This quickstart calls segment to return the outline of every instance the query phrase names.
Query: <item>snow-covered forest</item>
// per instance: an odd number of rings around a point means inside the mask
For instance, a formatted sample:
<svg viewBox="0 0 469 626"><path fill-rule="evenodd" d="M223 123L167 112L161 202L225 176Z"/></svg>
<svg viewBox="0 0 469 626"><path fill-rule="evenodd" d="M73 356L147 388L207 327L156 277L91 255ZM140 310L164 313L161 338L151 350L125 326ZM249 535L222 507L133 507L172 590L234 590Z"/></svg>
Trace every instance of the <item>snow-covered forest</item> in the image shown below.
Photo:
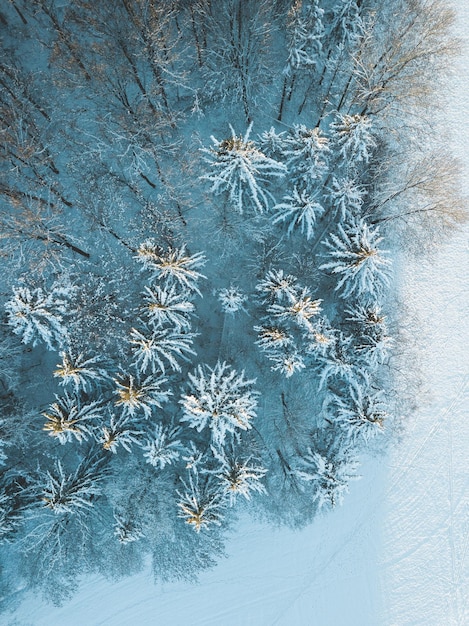
<svg viewBox="0 0 469 626"><path fill-rule="evenodd" d="M2 599L24 585L59 604L75 592L79 575L94 571L113 578L138 572L149 557L157 580L193 579L223 554L225 538L242 510L272 523L300 527L343 502L350 481L359 478L362 455L381 451L397 434L418 400L418 378L411 370L412 347L394 284L395 264L436 245L465 218L457 183L458 167L434 132L435 92L458 45L450 38L451 12L441 0L188 0L65 0L4 0L0 5L2 47L0 103L2 161L0 231L2 317L0 343L0 522Z"/></svg>

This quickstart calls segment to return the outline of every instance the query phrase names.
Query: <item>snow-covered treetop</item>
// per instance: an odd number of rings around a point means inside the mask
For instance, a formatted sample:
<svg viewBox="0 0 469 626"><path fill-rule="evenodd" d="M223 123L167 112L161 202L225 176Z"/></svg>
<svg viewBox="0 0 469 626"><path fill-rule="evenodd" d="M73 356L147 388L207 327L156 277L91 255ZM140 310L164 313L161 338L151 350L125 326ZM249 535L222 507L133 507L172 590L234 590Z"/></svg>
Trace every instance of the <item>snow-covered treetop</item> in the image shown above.
<svg viewBox="0 0 469 626"><path fill-rule="evenodd" d="M221 305L223 312L227 313L232 315L240 310L245 311L244 304L247 300L247 296L240 291L237 287L232 286L230 287L219 290L218 295L218 299Z"/></svg>
<svg viewBox="0 0 469 626"><path fill-rule="evenodd" d="M344 430L351 441L362 438L365 443L383 431L385 420L388 415L385 409L384 394L381 390L374 389L370 382L370 378L365 375L359 380L350 381L345 394L341 396L334 395L331 404L332 417Z"/></svg>
<svg viewBox="0 0 469 626"><path fill-rule="evenodd" d="M365 115L347 115L337 114L335 121L330 124L330 131L332 139L338 147L340 153L345 161L353 165L354 161L368 163L373 150L377 145L375 137L373 133L373 123L371 119Z"/></svg>
<svg viewBox="0 0 469 626"><path fill-rule="evenodd" d="M144 294L144 305L143 310L150 324L157 328L167 326L171 326L178 331L191 329L191 322L189 316L194 310L194 304L190 301L191 295L187 289L181 289L180 285L172 284L172 285L161 287L157 285L151 288L146 286Z"/></svg>
<svg viewBox="0 0 469 626"><path fill-rule="evenodd" d="M294 302L300 289L297 278L291 275L286 275L282 269L277 270L273 269L268 271L265 278L256 285L256 290L259 291L267 302L281 301L285 299L290 302Z"/></svg>
<svg viewBox="0 0 469 626"><path fill-rule="evenodd" d="M289 173L296 179L302 180L304 185L309 186L311 182L320 178L324 175L327 170L328 160L328 155L330 151L328 138L324 136L318 127L313 128L309 128L303 124L294 124L286 138L283 153L286 159L286 163Z"/></svg>
<svg viewBox="0 0 469 626"><path fill-rule="evenodd" d="M143 264L143 268L152 272L152 280L156 280L163 281L169 290L173 284L192 291L196 291L200 296L201 294L197 284L200 278L206 278L197 270L205 264L206 260L203 253L197 253L193 255L187 255L185 244L178 248L169 248L165 251L155 240L147 240L141 244L137 251L136 259Z"/></svg>
<svg viewBox="0 0 469 626"><path fill-rule="evenodd" d="M363 199L366 194L365 189L357 184L353 178L346 177L342 178L336 178L335 175L332 179L331 187L327 189L327 195L339 214L341 221L347 221L352 215L358 215L363 203Z"/></svg>
<svg viewBox="0 0 469 626"><path fill-rule="evenodd" d="M211 166L211 172L202 176L201 180L209 180L212 184L210 190L217 195L226 192L234 209L242 215L246 206L251 206L255 212L262 213L268 208L271 196L265 187L266 179L283 177L286 172L286 166L262 153L260 149L249 138L252 127L252 122L243 137L237 136L232 126L230 126L232 134L230 138L219 141L212 136L213 147L201 149L208 156L206 160Z"/></svg>
<svg viewBox="0 0 469 626"><path fill-rule="evenodd" d="M286 322L291 321L299 326L307 329L311 329L311 319L319 313L321 309L320 305L322 301L321 299L313 300L308 288L303 288L299 294L290 302L286 303L274 303L266 310L277 320Z"/></svg>
<svg viewBox="0 0 469 626"><path fill-rule="evenodd" d="M293 5L289 13L288 30L289 30L288 57L286 66L284 72L290 74L297 70L314 68L318 62L318 58L322 48L322 42L325 32L324 26L322 20L324 14L324 10L318 6L318 0L313 0L309 2L305 2L301 0L297 0Z"/></svg>
<svg viewBox="0 0 469 626"><path fill-rule="evenodd" d="M227 503L226 497L215 478L209 474L202 475L189 469L189 480L185 481L181 478L183 489L177 492L180 498L178 503L179 515L186 523L193 527L194 531L198 533L202 530L209 529L212 525L219 526L223 518L223 512Z"/></svg>
<svg viewBox="0 0 469 626"><path fill-rule="evenodd" d="M251 457L244 458L234 453L219 454L218 450L214 449L214 456L221 463L215 473L216 477L219 481L223 492L227 495L231 507L236 503L239 496L243 496L246 500L250 500L252 493L266 493L265 487L260 480L266 475L267 470L261 466L251 462Z"/></svg>
<svg viewBox="0 0 469 626"><path fill-rule="evenodd" d="M224 362L217 362L214 368L207 366L199 366L194 374L189 374L190 386L190 393L182 396L181 403L184 413L181 422L188 422L191 427L200 431L207 427L211 430L213 443L217 446L223 446L227 434L235 434L240 430L246 430L251 428L251 422L256 414L258 392L251 390L255 380L249 380L244 378L244 371L239 374Z"/></svg>
<svg viewBox="0 0 469 626"><path fill-rule="evenodd" d="M373 296L378 295L381 291L383 286L389 284L389 275L388 268L391 262L385 257L386 252L380 249L379 245L383 239L379 234L379 228L370 226L362 219L353 218L347 224L338 224L338 234L330 234L330 239L325 241L324 243L332 260L320 266L320 268L340 277L335 289L340 292L341 298L347 298L353 295L358 296L364 295Z"/></svg>
<svg viewBox="0 0 469 626"><path fill-rule="evenodd" d="M348 483L359 478L357 472L359 465L358 461L349 449L336 449L325 453L309 448L302 458L302 466L296 473L298 477L313 484L314 488L313 500L317 501L320 507L332 508L343 503L343 497L348 491Z"/></svg>
<svg viewBox="0 0 469 626"><path fill-rule="evenodd" d="M102 414L101 402L95 401L90 403L82 402L78 395L70 395L66 393L62 396L55 395L56 401L43 414L46 420L43 430L49 433L49 435L56 438L63 444L70 441L74 438L79 441L85 439L92 434L93 421L99 421Z"/></svg>
<svg viewBox="0 0 469 626"><path fill-rule="evenodd" d="M309 239L313 236L315 224L324 211L322 204L317 201L317 195L310 194L305 190L300 191L295 186L292 193L284 196L283 202L274 206L273 210L274 212L273 223L284 222L288 224L287 233L290 236L296 228Z"/></svg>
<svg viewBox="0 0 469 626"><path fill-rule="evenodd" d="M116 454L120 446L128 452L131 452L131 447L134 443L140 445L144 435L143 431L137 429L128 415L124 414L117 416L111 413L110 418L108 423L103 425L98 431L96 435L97 442L101 444L103 449L114 454Z"/></svg>
<svg viewBox="0 0 469 626"><path fill-rule="evenodd" d="M164 469L165 466L170 465L179 458L184 448L179 438L182 433L181 427L165 426L158 424L155 428L152 436L143 447L144 455L146 462L159 469Z"/></svg>
<svg viewBox="0 0 469 626"><path fill-rule="evenodd" d="M88 393L96 386L98 386L104 381L110 379L110 375L104 366L103 361L99 356L95 356L87 358L82 354L74 355L71 351L59 352L62 359L62 364L57 364L57 368L54 372L54 376L61 379L59 384L66 386L68 385L73 386L74 391L77 393L81 391Z"/></svg>
<svg viewBox="0 0 469 626"><path fill-rule="evenodd" d="M13 296L5 305L8 318L8 323L12 328L15 334L21 335L23 343L30 343L34 346L43 341L51 351L66 345L68 341L67 330L63 323L64 317L69 310L69 304L74 292L74 287L54 284L47 294L40 288L31 289L25 286L13 288Z"/></svg>
<svg viewBox="0 0 469 626"><path fill-rule="evenodd" d="M162 404L168 400L172 393L169 389L163 389L162 385L167 382L167 379L161 376L135 377L131 375L122 374L115 379L117 400L115 401L115 405L123 408L123 414L132 416L138 412L142 412L146 419L150 417L154 407L161 408Z"/></svg>
<svg viewBox="0 0 469 626"><path fill-rule="evenodd" d="M363 19L360 13L359 1L355 0L338 0L332 9L333 15L331 28L337 32L340 43L354 44L363 34L365 27Z"/></svg>
<svg viewBox="0 0 469 626"><path fill-rule="evenodd" d="M196 355L191 348L195 334L178 332L171 329L143 329L141 331L132 327L130 341L134 355L134 359L133 363L139 372L144 374L149 371L154 374L159 371L164 374L168 364L174 371L182 370L178 359L187 359L188 354Z"/></svg>

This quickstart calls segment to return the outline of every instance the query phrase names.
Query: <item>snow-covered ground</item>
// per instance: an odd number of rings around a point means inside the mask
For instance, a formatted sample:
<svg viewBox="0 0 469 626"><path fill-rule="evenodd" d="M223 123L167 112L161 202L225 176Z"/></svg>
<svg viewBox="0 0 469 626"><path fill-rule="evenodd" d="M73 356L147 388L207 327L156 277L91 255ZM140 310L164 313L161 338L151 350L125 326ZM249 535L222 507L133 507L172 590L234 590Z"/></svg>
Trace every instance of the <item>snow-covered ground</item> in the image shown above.
<svg viewBox="0 0 469 626"><path fill-rule="evenodd" d="M467 452L469 440L469 372L467 347L469 343L469 226L444 246L434 258L408 266L403 281L402 292L411 312L419 315L419 334L428 400L412 418L401 443L385 457L369 461L362 467L363 479L353 484L343 507L322 518L302 532L274 529L245 519L228 544L228 557L215 569L202 575L197 584L181 583L154 586L148 571L114 584L95 577L86 580L72 601L62 608L51 608L31 596L13 613L0 617L3 623L19 626L121 626L130 625L255 626L462 626L469 623L469 479L467 471ZM469 39L465 56L456 64L452 107L447 116L454 126L454 148L465 161L466 190L469 194L469 157L464 153L469 144L469 129L466 118L469 107ZM454 0L460 36L469 33L469 0Z"/></svg>

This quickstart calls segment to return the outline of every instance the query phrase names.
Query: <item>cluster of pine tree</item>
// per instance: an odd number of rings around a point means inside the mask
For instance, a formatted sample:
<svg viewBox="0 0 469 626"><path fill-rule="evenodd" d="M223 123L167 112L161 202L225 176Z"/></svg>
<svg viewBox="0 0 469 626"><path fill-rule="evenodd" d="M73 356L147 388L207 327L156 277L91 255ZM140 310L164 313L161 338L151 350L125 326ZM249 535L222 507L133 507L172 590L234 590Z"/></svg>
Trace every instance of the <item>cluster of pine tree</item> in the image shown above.
<svg viewBox="0 0 469 626"><path fill-rule="evenodd" d="M451 159L433 156L434 142L427 123L435 81L447 64L453 45L449 36L451 13L438 0L255 0L11 0L0 8L3 53L0 68L1 171L0 254L8 269L1 278L3 310L0 343L0 489L1 595L4 599L21 587L39 588L55 603L74 592L81 574L93 571L116 577L137 571L150 554L156 578L193 578L223 552L223 537L241 509L290 526L308 524L318 511L340 504L351 480L357 477L360 455L385 436L395 419L399 314L392 279L392 260L402 240L432 242L463 218L453 184Z"/></svg>

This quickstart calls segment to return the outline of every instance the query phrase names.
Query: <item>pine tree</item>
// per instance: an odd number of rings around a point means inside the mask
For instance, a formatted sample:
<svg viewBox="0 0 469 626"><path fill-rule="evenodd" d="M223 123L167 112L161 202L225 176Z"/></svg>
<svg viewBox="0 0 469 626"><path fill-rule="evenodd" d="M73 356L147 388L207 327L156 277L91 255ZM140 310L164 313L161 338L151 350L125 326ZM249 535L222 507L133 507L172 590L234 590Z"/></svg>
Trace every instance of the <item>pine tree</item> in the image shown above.
<svg viewBox="0 0 469 626"><path fill-rule="evenodd" d="M295 373L305 368L306 366L303 356L298 352L297 347L293 346L285 349L283 351L275 350L270 351L267 356L275 364L270 368L274 371L278 371L287 378L291 377Z"/></svg>
<svg viewBox="0 0 469 626"><path fill-rule="evenodd" d="M388 267L391 262L382 255L387 253L379 249L379 245L383 239L379 234L379 227L372 228L362 219L352 219L344 225L338 224L338 234L330 234L330 240L324 242L332 261L321 265L320 269L328 271L334 275L339 275L339 280L335 288L341 298L348 298L352 296L377 296L381 293L383 286L389 285L389 278Z"/></svg>
<svg viewBox="0 0 469 626"><path fill-rule="evenodd" d="M190 300L190 293L186 290L181 291L181 287L174 285L164 288L157 285L151 288L145 286L144 301L145 299L144 312L149 323L156 328L167 326L171 326L178 332L190 330L191 326L190 315L194 310L194 305Z"/></svg>
<svg viewBox="0 0 469 626"><path fill-rule="evenodd" d="M188 483L181 479L184 489L177 492L179 497L178 507L179 509L179 516L198 533L202 530L210 529L212 525L219 526L222 522L226 506L225 495L220 489L219 485L211 475L207 474L202 475L192 471L188 471L189 479Z"/></svg>
<svg viewBox="0 0 469 626"><path fill-rule="evenodd" d="M40 499L41 506L52 511L55 515L68 514L78 514L94 506L96 497L100 495L102 491L101 484L107 472L102 460L91 457L87 457L81 461L73 472L69 474L66 473L60 460L55 463L54 470L41 470L35 480L28 489Z"/></svg>
<svg viewBox="0 0 469 626"><path fill-rule="evenodd" d="M247 296L240 291L237 287L231 286L230 288L226 288L219 290L218 295L218 299L221 304L222 309L224 313L227 313L232 315L240 310L245 311L244 304L247 300Z"/></svg>
<svg viewBox="0 0 469 626"><path fill-rule="evenodd" d="M210 429L214 445L222 447L228 434L235 435L240 430L246 430L251 428L251 421L256 417L257 399L258 393L251 389L256 380L248 380L244 378L244 371L240 374L225 363L217 362L214 368L207 366L199 366L194 374L189 374L190 386L190 395L182 395L181 403L184 413L180 421L187 422L192 428L196 428L199 432L206 428Z"/></svg>
<svg viewBox="0 0 469 626"><path fill-rule="evenodd" d="M108 424L101 427L95 434L97 442L101 444L104 450L109 451L116 455L119 446L122 446L127 452L131 452L132 444L136 444L141 445L142 438L144 434L142 430L137 430L134 426L129 416L124 415L118 416L111 414Z"/></svg>
<svg viewBox="0 0 469 626"><path fill-rule="evenodd" d="M386 322L386 317L383 313L381 308L378 304L372 303L365 305L356 304L345 311L350 316L345 319L352 323L355 335L355 350L359 359L366 363L371 367L375 367L385 362L394 344L394 340L388 333Z"/></svg>
<svg viewBox="0 0 469 626"><path fill-rule="evenodd" d="M357 184L353 178L340 178L332 177L332 182L331 187L327 189L327 196L330 200L332 205L336 210L339 215L342 222L347 221L350 217L358 215L363 203L363 198L366 194L365 190Z"/></svg>
<svg viewBox="0 0 469 626"><path fill-rule="evenodd" d="M278 326L261 325L263 326L255 326L254 329L258 334L258 338L255 343L264 351L268 353L270 352L274 352L292 345L293 341L292 335L286 330Z"/></svg>
<svg viewBox="0 0 469 626"><path fill-rule="evenodd" d="M243 214L245 208L249 206L253 208L255 212L262 213L267 210L272 196L265 187L265 183L271 178L282 178L286 172L285 165L263 154L249 137L252 127L252 122L243 137L237 137L231 125L232 137L221 141L212 136L213 148L202 150L209 155L206 161L211 165L211 172L201 177L212 183L210 190L216 195L227 193L231 204L238 213Z"/></svg>
<svg viewBox="0 0 469 626"><path fill-rule="evenodd" d="M284 222L288 224L287 234L291 235L294 230L298 229L305 234L308 240L313 236L315 224L324 212L324 208L317 200L317 194L311 195L306 190L300 191L295 187L291 195L287 195L283 197L284 202L276 205L273 208L274 214L273 223Z"/></svg>
<svg viewBox="0 0 469 626"><path fill-rule="evenodd" d="M288 58L284 73L288 75L294 75L298 70L315 68L318 63L322 47L322 41L325 33L325 29L323 23L324 10L318 6L318 0L303 1L299 0L294 3L289 15L289 21L288 28L289 32L288 53Z"/></svg>
<svg viewBox="0 0 469 626"><path fill-rule="evenodd" d="M319 128L309 128L302 124L294 124L285 141L285 148L283 153L288 171L298 186L306 188L309 191L326 173L328 169L328 156L330 152L329 141L321 132Z"/></svg>
<svg viewBox="0 0 469 626"><path fill-rule="evenodd" d="M94 422L99 421L102 416L102 403L99 401L89 403L81 400L79 396L66 393L62 396L55 395L56 401L42 414L47 420L43 428L49 435L58 439L61 444L69 442L74 438L79 441L87 439L92 433Z"/></svg>
<svg viewBox="0 0 469 626"><path fill-rule="evenodd" d="M143 268L152 272L152 281L158 280L164 283L165 288L173 285L177 285L190 291L194 291L201 295L201 293L197 285L198 281L206 277L197 270L205 264L205 258L202 252L194 255L187 255L185 244L179 248L169 248L165 250L152 240L147 240L141 244L137 252L136 260L143 264Z"/></svg>
<svg viewBox="0 0 469 626"><path fill-rule="evenodd" d="M15 334L21 335L23 344L30 343L34 346L43 341L51 351L66 345L68 339L67 330L63 323L64 317L69 309L69 301L73 293L73 288L54 284L47 294L40 287L32 290L27 287L17 287L13 289L14 295L5 305L8 317L8 322Z"/></svg>
<svg viewBox="0 0 469 626"><path fill-rule="evenodd" d="M295 276L289 275L285 275L282 269L278 270L269 270L264 279L256 285L256 290L259 291L266 303L281 302L286 299L288 302L292 303L296 301L300 291L300 287Z"/></svg>
<svg viewBox="0 0 469 626"><path fill-rule="evenodd" d="M131 343L135 359L133 363L140 373L144 374L149 371L154 374L160 370L164 375L167 365L176 372L182 369L177 359L187 359L188 354L196 355L191 347L195 334L191 333L179 333L169 329L146 329L142 332L134 328L131 331Z"/></svg>
<svg viewBox="0 0 469 626"><path fill-rule="evenodd" d="M313 300L308 288L303 288L291 302L283 303L274 303L268 307L267 312L276 320L280 322L292 322L299 327L309 330L313 327L311 320L319 313L321 309L320 305L322 301L321 299Z"/></svg>
<svg viewBox="0 0 469 626"><path fill-rule="evenodd" d="M222 489L228 497L230 506L236 504L239 496L243 496L246 500L250 500L253 493L266 493L265 487L261 481L267 471L265 468L251 462L251 457L244 458L234 453L224 454L220 455L215 449L215 457L220 463L215 475L220 482Z"/></svg>
<svg viewBox="0 0 469 626"><path fill-rule="evenodd" d="M147 462L153 466L161 470L166 466L171 465L180 458L183 448L183 446L179 438L182 433L181 427L165 426L159 424L155 427L153 435L142 448L144 452L144 456Z"/></svg>
<svg viewBox="0 0 469 626"><path fill-rule="evenodd" d="M110 375L104 365L102 358L96 356L87 358L81 353L74 355L70 350L59 352L62 359L62 364L57 364L57 368L54 372L54 376L61 379L59 383L64 386L72 386L75 393L83 392L88 393L92 391L95 387L99 387L101 383L110 379Z"/></svg>
<svg viewBox="0 0 469 626"><path fill-rule="evenodd" d="M365 443L383 431L385 421L388 415L385 409L384 392L372 388L369 377L365 375L361 380L350 381L345 394L340 396L334 395L332 402L332 419L342 427L352 441L362 438Z"/></svg>
<svg viewBox="0 0 469 626"><path fill-rule="evenodd" d="M330 128L331 136L344 160L348 165L352 165L356 162L361 163L368 163L372 155L373 150L377 145L373 132L373 124L371 119L365 115L346 115L337 114L336 120L330 124Z"/></svg>
<svg viewBox="0 0 469 626"><path fill-rule="evenodd" d="M301 465L295 474L301 479L313 484L313 500L317 502L319 507L332 508L343 503L344 496L348 491L348 485L350 481L358 478L357 471L359 463L348 448L340 448L332 449L325 453L308 448L301 458Z"/></svg>
<svg viewBox="0 0 469 626"><path fill-rule="evenodd" d="M145 418L149 418L154 408L161 408L162 404L168 400L172 393L169 389L162 389L162 386L167 382L166 378L159 376L136 377L122 373L118 378L114 379L116 386L115 392L118 397L114 404L122 408L124 417L128 415L133 416L138 412L142 412Z"/></svg>
<svg viewBox="0 0 469 626"><path fill-rule="evenodd" d="M361 0L337 0L332 10L333 15L331 23L331 31L338 40L340 44L353 45L357 43L360 37L364 34L365 26L363 19L360 12Z"/></svg>
<svg viewBox="0 0 469 626"><path fill-rule="evenodd" d="M315 354L320 374L319 388L321 389L330 378L338 378L343 381L351 381L362 374L358 366L353 351L353 336L344 334L343 332L335 332L329 336L325 349Z"/></svg>
<svg viewBox="0 0 469 626"><path fill-rule="evenodd" d="M286 132L284 131L277 133L272 126L269 131L265 131L259 135L258 145L262 153L277 160L281 160L285 149Z"/></svg>

